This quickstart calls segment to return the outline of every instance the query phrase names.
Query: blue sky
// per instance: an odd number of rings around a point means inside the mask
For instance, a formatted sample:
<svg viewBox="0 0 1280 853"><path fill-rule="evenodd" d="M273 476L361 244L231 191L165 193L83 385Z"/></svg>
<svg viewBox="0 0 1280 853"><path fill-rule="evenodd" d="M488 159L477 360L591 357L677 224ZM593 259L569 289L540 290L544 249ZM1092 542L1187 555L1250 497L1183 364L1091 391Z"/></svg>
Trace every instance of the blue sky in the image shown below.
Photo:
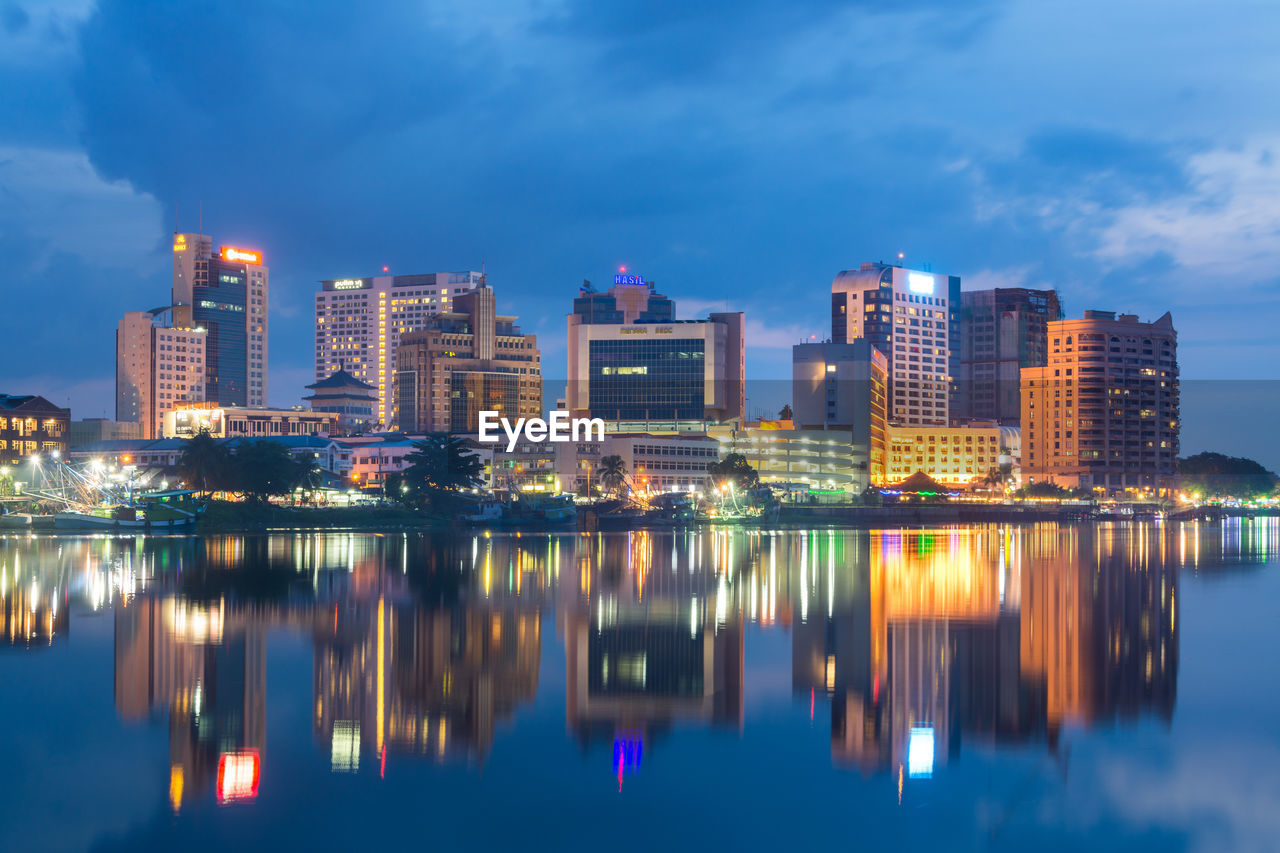
<svg viewBox="0 0 1280 853"><path fill-rule="evenodd" d="M0 248L3 252L0 391L42 393L88 417L113 411L113 327L121 312L155 307L168 293L170 231L196 229L199 208L215 241L262 248L272 272L271 402L295 404L312 374L312 296L319 278L486 267L500 305L540 336L547 376L563 375L564 312L583 278L603 282L624 262L678 300L681 316L724 306L748 312L750 377L789 377L789 344L827 329L829 281L837 270L906 252L907 262L962 276L966 289L997 285L1056 286L1072 317L1089 307L1175 317L1184 377L1276 379L1280 312L1280 51L1280 7L1273 2L865 0L858 2L447 2L431 3L0 1Z"/></svg>

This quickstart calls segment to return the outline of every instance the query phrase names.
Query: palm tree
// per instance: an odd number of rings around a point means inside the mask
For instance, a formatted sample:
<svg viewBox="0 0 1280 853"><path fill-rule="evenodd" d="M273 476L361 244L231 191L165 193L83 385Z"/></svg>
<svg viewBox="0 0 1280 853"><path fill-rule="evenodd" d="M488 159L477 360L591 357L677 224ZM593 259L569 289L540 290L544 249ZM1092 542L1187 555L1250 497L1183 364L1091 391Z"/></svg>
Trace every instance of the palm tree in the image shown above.
<svg viewBox="0 0 1280 853"><path fill-rule="evenodd" d="M226 483L229 463L229 456L225 447L206 430L201 430L184 446L178 462L178 469L185 482L190 486L206 493L224 487Z"/></svg>
<svg viewBox="0 0 1280 853"><path fill-rule="evenodd" d="M480 485L483 462L463 437L436 433L416 443L414 450L405 456L406 467L401 484L402 492L409 501L435 503L448 493L453 493Z"/></svg>
<svg viewBox="0 0 1280 853"><path fill-rule="evenodd" d="M610 455L602 458L597 469L599 481L608 492L616 494L625 482L627 471L625 463L622 457L618 455Z"/></svg>

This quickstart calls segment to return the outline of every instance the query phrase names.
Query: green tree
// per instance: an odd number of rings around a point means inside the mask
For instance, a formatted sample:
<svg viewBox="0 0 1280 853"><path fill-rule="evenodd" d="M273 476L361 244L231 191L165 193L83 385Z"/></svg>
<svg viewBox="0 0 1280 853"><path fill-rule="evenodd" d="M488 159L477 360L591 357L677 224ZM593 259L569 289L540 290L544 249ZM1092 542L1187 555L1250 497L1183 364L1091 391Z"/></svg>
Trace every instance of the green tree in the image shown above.
<svg viewBox="0 0 1280 853"><path fill-rule="evenodd" d="M1221 497L1248 498L1271 494L1277 490L1277 475L1254 460L1210 452L1205 452L1179 460L1178 470L1181 489L1188 493L1198 494L1204 497Z"/></svg>
<svg viewBox="0 0 1280 853"><path fill-rule="evenodd" d="M433 434L416 443L413 451L406 455L405 460L408 464L399 483L401 493L388 496L419 506L428 505L440 509L456 492L478 486L482 481L483 462L463 437L444 434Z"/></svg>
<svg viewBox="0 0 1280 853"><path fill-rule="evenodd" d="M202 430L185 443L177 464L179 473L185 483L190 487L205 493L225 487L228 480L230 457L224 445L212 436L208 430Z"/></svg>
<svg viewBox="0 0 1280 853"><path fill-rule="evenodd" d="M779 412L778 417L781 420L793 420L793 412L792 408L789 404L785 404Z"/></svg>
<svg viewBox="0 0 1280 853"><path fill-rule="evenodd" d="M709 465L707 471L718 487L731 482L736 490L741 491L753 488L759 483L759 476L757 471L749 465L745 456L739 453L731 453Z"/></svg>
<svg viewBox="0 0 1280 853"><path fill-rule="evenodd" d="M597 468L599 481L607 492L615 494L620 491L626 480L627 472L625 462L620 455L610 455L602 458Z"/></svg>
<svg viewBox="0 0 1280 853"><path fill-rule="evenodd" d="M242 493L249 499L261 502L272 496L286 495L292 492L298 481L298 465L285 446L279 443L265 440L256 440L239 445L232 454L229 468L230 478L230 490Z"/></svg>

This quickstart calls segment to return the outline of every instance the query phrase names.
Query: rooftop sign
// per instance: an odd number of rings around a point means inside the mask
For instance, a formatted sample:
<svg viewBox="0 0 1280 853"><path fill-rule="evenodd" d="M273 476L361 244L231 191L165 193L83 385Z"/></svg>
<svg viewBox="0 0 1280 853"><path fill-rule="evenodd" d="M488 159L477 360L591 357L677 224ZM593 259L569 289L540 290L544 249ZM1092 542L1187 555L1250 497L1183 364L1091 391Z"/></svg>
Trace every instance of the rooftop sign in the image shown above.
<svg viewBox="0 0 1280 853"><path fill-rule="evenodd" d="M642 275L618 274L614 275L614 285L645 285L646 283Z"/></svg>
<svg viewBox="0 0 1280 853"><path fill-rule="evenodd" d="M227 246L222 246L220 250L221 256L223 260L233 262L239 262L254 265L261 265L262 261L261 251L248 250Z"/></svg>

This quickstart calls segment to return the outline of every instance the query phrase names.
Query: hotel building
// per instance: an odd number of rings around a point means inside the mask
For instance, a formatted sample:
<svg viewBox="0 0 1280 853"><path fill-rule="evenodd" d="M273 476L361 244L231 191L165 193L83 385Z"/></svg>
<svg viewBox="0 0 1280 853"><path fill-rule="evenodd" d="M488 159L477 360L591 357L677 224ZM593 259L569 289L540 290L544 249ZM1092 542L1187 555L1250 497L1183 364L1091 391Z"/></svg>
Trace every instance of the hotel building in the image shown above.
<svg viewBox="0 0 1280 853"><path fill-rule="evenodd" d="M1007 464L1011 478L1020 456L1019 428L1015 426L1001 426L992 420L959 427L907 427L889 426L888 431L888 448L885 478L880 482L884 485L900 484L919 471L942 485L954 488L966 488L975 480L982 480L993 470Z"/></svg>
<svg viewBox="0 0 1280 853"><path fill-rule="evenodd" d="M960 302L960 340L952 346L959 349L959 369L955 376L951 421L957 423L972 419L991 419L1010 424L1018 423L1020 416L1020 370L1025 367L1044 367L1047 359L1047 322L1063 319L1057 291L1019 288L997 288L962 292Z"/></svg>
<svg viewBox="0 0 1280 853"><path fill-rule="evenodd" d="M141 438L153 439L161 437L165 413L179 405L205 400L207 375L206 350L209 334L204 328L179 327L174 321L174 310L166 309L126 313L119 322L116 335L116 421L131 421L141 425Z"/></svg>
<svg viewBox="0 0 1280 853"><path fill-rule="evenodd" d="M719 422L743 417L745 334L743 313L711 313L707 320L675 321L674 303L637 276L616 276L614 288L603 294L584 284L568 317L568 376L566 404L574 417L598 417L615 424L619 430L636 428L654 422Z"/></svg>
<svg viewBox="0 0 1280 853"><path fill-rule="evenodd" d="M172 326L184 329L202 329L206 331L204 399L223 405L264 407L267 399L269 272L259 251L222 245L215 254L211 237L202 234L178 233L173 237Z"/></svg>
<svg viewBox="0 0 1280 853"><path fill-rule="evenodd" d="M958 337L960 277L917 271L880 263L863 263L858 270L845 270L836 275L832 285L832 343L845 344L864 337L887 357L889 378L888 420L892 423L916 426L947 426L952 377L958 369L958 353L951 344Z"/></svg>
<svg viewBox="0 0 1280 853"><path fill-rule="evenodd" d="M1112 493L1143 490L1164 491L1175 487L1180 423L1176 332L1168 312L1152 323L1140 323L1136 315L1087 310L1083 319L1049 322L1047 330L1049 345L1047 366L1021 370L1021 391L1024 479L1054 482L1064 487L1092 489Z"/></svg>
<svg viewBox="0 0 1280 853"><path fill-rule="evenodd" d="M453 311L425 317L419 330L402 333L395 359L395 425L404 432L443 432L476 434L480 411L494 411L508 417L540 417L542 410L540 355L535 335L525 335L515 323L517 317L496 315L495 291L483 284L453 299Z"/></svg>
<svg viewBox="0 0 1280 853"><path fill-rule="evenodd" d="M376 419L381 426L394 422L394 386L396 371L396 355L402 334L422 327L425 320L437 314L451 312L454 298L475 289L483 280L482 273L471 271L324 280L315 298L315 379L319 382L340 368L377 389Z"/></svg>

